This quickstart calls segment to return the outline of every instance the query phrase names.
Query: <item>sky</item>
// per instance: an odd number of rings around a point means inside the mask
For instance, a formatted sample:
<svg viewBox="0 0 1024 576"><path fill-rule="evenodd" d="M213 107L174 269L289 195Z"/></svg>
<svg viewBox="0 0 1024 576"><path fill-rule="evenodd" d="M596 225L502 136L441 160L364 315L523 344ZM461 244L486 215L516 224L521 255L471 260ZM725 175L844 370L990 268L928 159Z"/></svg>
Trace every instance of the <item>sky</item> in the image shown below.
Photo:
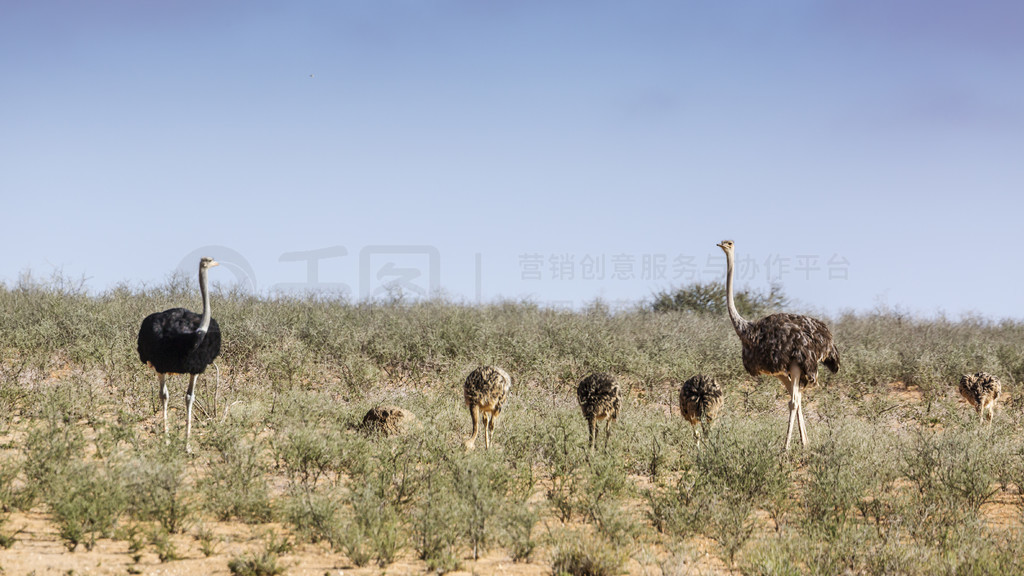
<svg viewBox="0 0 1024 576"><path fill-rule="evenodd" d="M798 310L832 315L892 308L919 315L1024 320L1021 219L1024 183L1024 4L1016 1L892 0L668 1L264 1L50 0L0 3L0 247L0 282L13 287L24 277L77 279L97 294L116 285L158 286L179 270L193 276L200 255L219 259L210 280L264 294L316 290L343 294L352 299L441 296L468 303L509 299L578 308L599 300L622 308L691 282L724 280L723 238L736 241L737 286L766 292L776 282Z"/></svg>

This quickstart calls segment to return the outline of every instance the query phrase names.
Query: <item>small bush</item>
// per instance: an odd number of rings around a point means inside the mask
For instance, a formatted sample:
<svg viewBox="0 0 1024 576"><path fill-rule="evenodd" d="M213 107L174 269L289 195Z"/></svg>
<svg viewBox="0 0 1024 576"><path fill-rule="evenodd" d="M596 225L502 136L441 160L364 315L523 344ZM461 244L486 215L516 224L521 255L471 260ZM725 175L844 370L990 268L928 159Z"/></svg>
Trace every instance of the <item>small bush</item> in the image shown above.
<svg viewBox="0 0 1024 576"><path fill-rule="evenodd" d="M69 424L61 419L51 417L31 429L25 442L25 455L22 465L22 473L26 479L25 486L13 499L19 508L29 509L40 495L50 492L54 483L68 475L68 467L82 457L85 447L85 438L80 428Z"/></svg>
<svg viewBox="0 0 1024 576"><path fill-rule="evenodd" d="M51 481L46 498L59 529L59 533L69 551L74 551L80 543L88 550L92 549L98 537L108 536L112 533L118 518L125 508L124 497L120 484L111 476L110 471L98 463L80 461L69 464L63 477Z"/></svg>
<svg viewBox="0 0 1024 576"><path fill-rule="evenodd" d="M890 453L884 440L845 419L840 421L825 420L819 428L820 443L813 444L808 455L808 479L802 500L805 516L800 528L812 539L837 540L851 522L856 522L856 512L861 504L882 495L895 475L893 461L884 463L883 458Z"/></svg>
<svg viewBox="0 0 1024 576"><path fill-rule="evenodd" d="M456 491L463 520L464 535L476 560L495 538L497 524L503 511L506 496L512 481L508 468L478 452L472 452L460 458L451 458L448 468Z"/></svg>
<svg viewBox="0 0 1024 576"><path fill-rule="evenodd" d="M210 464L209 473L200 484L207 508L221 520L236 518L244 522L253 523L267 522L271 517L272 512L267 483L268 469L265 459L265 448L261 443L244 432L241 427L227 423L213 433L210 443L215 447L216 453Z"/></svg>
<svg viewBox="0 0 1024 576"><path fill-rule="evenodd" d="M160 526L154 529L150 534L150 542L157 554L159 561L162 563L170 562L181 559L181 556L173 542L170 534L164 527Z"/></svg>
<svg viewBox="0 0 1024 576"><path fill-rule="evenodd" d="M210 557L216 553L220 541L210 529L205 526L200 526L196 531L195 538L199 543L201 551L205 557Z"/></svg>
<svg viewBox="0 0 1024 576"><path fill-rule="evenodd" d="M543 435L541 460L548 480L547 499L554 507L557 517L563 522L569 522L580 509L584 486L580 471L584 465L586 455L583 449L585 438L578 433L579 423L567 414L559 413L557 420L541 431Z"/></svg>
<svg viewBox="0 0 1024 576"><path fill-rule="evenodd" d="M294 527L298 535L305 540L314 543L325 541L333 544L339 540L338 527L340 520L342 499L332 490L318 490L302 487L294 487L285 495L282 505L282 511L283 519Z"/></svg>
<svg viewBox="0 0 1024 576"><path fill-rule="evenodd" d="M564 542L556 542L552 565L552 571L555 576L618 576L624 573L628 556L619 548L598 538L579 535L563 537Z"/></svg>
<svg viewBox="0 0 1024 576"><path fill-rule="evenodd" d="M377 488L369 483L353 488L346 499L353 510L347 522L342 529L340 540L341 547L349 558L358 566L365 566L371 558L376 559L378 566L383 568L394 561L403 546L404 541L401 523L403 517L393 500L382 498Z"/></svg>
<svg viewBox="0 0 1024 576"><path fill-rule="evenodd" d="M286 568L280 564L279 556L272 552L265 550L261 553L232 558L228 563L228 567L232 575L241 576L276 576L285 574Z"/></svg>
<svg viewBox="0 0 1024 576"><path fill-rule="evenodd" d="M538 544L533 537L534 528L539 520L539 514L536 508L524 502L516 504L514 503L503 515L504 525L502 542L509 553L514 562L525 562L530 560Z"/></svg>
<svg viewBox="0 0 1024 576"><path fill-rule="evenodd" d="M123 481L125 486L129 514L137 521L157 521L170 533L180 533L186 529L195 512L192 489L186 482L186 470L187 456L181 444L176 442L168 443L159 438L140 449L129 461L125 469Z"/></svg>
<svg viewBox="0 0 1024 576"><path fill-rule="evenodd" d="M424 485L413 506L410 522L410 529L412 544L419 558L426 562L428 570L443 573L459 569L460 565L458 550L459 539L463 531L462 524L463 520L457 487L450 476L445 473L441 463L429 463Z"/></svg>
<svg viewBox="0 0 1024 576"><path fill-rule="evenodd" d="M753 533L753 512L758 508L775 510L775 515L779 514L791 488L789 459L781 453L780 440L766 442L765 438L778 438L775 426L770 426L764 421L739 421L727 420L712 430L703 447L696 455L694 465L695 480L694 493L697 508L707 512L704 521L704 534L721 545L724 560L730 565L734 564L736 555Z"/></svg>
<svg viewBox="0 0 1024 576"><path fill-rule="evenodd" d="M337 456L335 448L338 444L334 431L326 431L310 426L297 426L290 428L279 434L275 442L275 455L288 475L292 483L311 488L315 487L334 467Z"/></svg>

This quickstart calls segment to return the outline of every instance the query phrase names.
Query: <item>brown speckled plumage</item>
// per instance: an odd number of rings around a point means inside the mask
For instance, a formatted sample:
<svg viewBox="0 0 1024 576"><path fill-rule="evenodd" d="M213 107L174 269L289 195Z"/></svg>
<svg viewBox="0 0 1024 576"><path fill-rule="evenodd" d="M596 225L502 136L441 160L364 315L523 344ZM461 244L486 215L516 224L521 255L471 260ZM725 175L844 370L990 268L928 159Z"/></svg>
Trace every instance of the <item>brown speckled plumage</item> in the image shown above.
<svg viewBox="0 0 1024 576"><path fill-rule="evenodd" d="M802 445L808 444L802 409L802 388L817 384L818 364L823 363L833 374L840 368L840 355L829 329L821 320L806 316L784 313L773 314L753 322L743 319L736 308L733 295L734 243L728 239L718 245L725 252L727 260L727 292L729 316L742 345L742 359L744 367L750 375L756 376L764 374L776 376L786 387L791 397L789 405L790 415L785 447L789 449L794 424L798 425Z"/></svg>
<svg viewBox="0 0 1024 576"><path fill-rule="evenodd" d="M840 368L840 357L829 328L822 321L804 315L777 313L746 324L742 329L737 331L742 343L742 357L744 368L752 375L788 373L794 362L800 369L802 387L816 385L818 364L822 363L835 374Z"/></svg>
<svg viewBox="0 0 1024 576"><path fill-rule="evenodd" d="M590 436L589 446L593 449L596 445L597 426L599 421L605 420L605 447L607 447L611 423L617 420L621 402L620 389L613 376L605 373L595 373L587 376L580 381L577 387L577 396L583 415L587 422Z"/></svg>
<svg viewBox="0 0 1024 576"><path fill-rule="evenodd" d="M684 382L680 390L679 399L680 408L683 418L692 425L695 438L699 441L701 428L706 428L716 418L724 403L724 397L722 388L714 377L702 374L698 374Z"/></svg>
<svg viewBox="0 0 1024 576"><path fill-rule="evenodd" d="M402 433L407 429L408 425L416 419L413 413L405 409L395 406L379 406L370 409L363 418L360 429L367 434L377 433L389 436Z"/></svg>
<svg viewBox="0 0 1024 576"><path fill-rule="evenodd" d="M466 442L466 447L472 450L475 446L475 442L481 423L484 423L485 447L489 448L491 435L494 428L495 422L509 396L512 386L512 380L508 373L501 368L494 366L480 366L472 371L467 377L464 384L464 398L472 419L472 431L471 436Z"/></svg>
<svg viewBox="0 0 1024 576"><path fill-rule="evenodd" d="M969 375L965 374L960 379L958 388L960 395L964 397L970 405L974 406L980 418L984 419L986 409L988 413L987 419L991 421L994 416L994 410L998 399L1001 393L1001 382L991 374L984 372L979 372Z"/></svg>

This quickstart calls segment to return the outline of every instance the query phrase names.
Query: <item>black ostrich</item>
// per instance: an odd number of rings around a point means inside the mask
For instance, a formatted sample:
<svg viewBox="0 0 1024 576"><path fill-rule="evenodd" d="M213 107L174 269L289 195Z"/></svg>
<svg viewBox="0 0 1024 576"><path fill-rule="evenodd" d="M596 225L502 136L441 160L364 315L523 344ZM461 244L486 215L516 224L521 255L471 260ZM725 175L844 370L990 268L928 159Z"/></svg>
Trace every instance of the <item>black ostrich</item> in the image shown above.
<svg viewBox="0 0 1024 576"><path fill-rule="evenodd" d="M164 378L168 374L188 374L190 378L185 397L187 408L186 451L191 452L190 440L192 412L195 384L198 377L219 354L221 342L221 336L218 324L211 316L209 295L207 287L207 269L219 264L211 258L203 256L199 265L199 281L203 307L201 315L183 308L175 308L151 314L143 320L138 337L137 351L142 362L154 368L158 375L163 410L165 435L168 433L167 410L169 394Z"/></svg>

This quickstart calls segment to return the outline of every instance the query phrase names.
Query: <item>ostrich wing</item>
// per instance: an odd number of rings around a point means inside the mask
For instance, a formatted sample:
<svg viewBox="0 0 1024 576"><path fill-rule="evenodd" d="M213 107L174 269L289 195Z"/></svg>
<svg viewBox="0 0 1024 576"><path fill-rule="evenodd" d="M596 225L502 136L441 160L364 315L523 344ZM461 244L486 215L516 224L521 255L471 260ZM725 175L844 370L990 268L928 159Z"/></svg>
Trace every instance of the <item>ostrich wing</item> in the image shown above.
<svg viewBox="0 0 1024 576"><path fill-rule="evenodd" d="M204 339L204 334L196 332L201 320L200 315L182 308L177 308L150 315L143 320L138 339L138 352L142 362L151 364L159 371L175 372L180 370L180 365L191 353L197 349Z"/></svg>

